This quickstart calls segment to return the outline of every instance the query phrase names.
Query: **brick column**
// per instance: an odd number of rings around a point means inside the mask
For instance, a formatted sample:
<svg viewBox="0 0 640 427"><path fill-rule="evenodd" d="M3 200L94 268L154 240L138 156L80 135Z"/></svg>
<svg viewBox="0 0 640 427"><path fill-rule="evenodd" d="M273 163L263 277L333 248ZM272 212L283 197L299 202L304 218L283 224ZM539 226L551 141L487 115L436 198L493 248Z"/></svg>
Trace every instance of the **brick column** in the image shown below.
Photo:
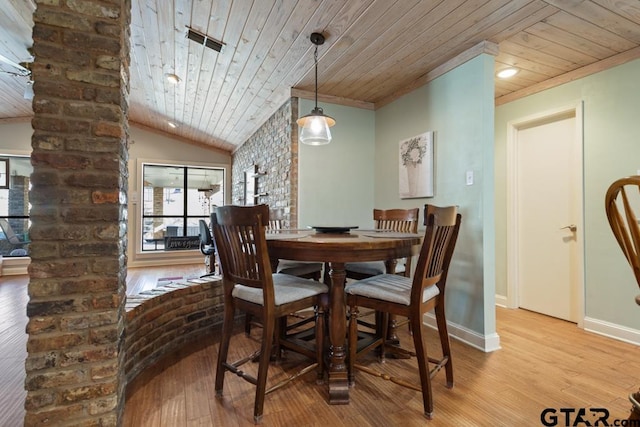
<svg viewBox="0 0 640 427"><path fill-rule="evenodd" d="M120 424L124 405L123 346L126 263L126 209L128 128L127 123L128 92L130 0L36 0L33 35L35 61L33 65L34 84L32 154L33 173L31 177L31 256L28 313L29 318L25 386L27 390L25 425L93 425L114 426Z"/></svg>
<svg viewBox="0 0 640 427"><path fill-rule="evenodd" d="M299 98L295 97L290 99L291 107L291 117L289 125L290 127L291 166L289 183L290 187L289 201L290 207L290 228L298 228L298 193L299 171L299 151L298 126L296 121L299 116Z"/></svg>
<svg viewBox="0 0 640 427"><path fill-rule="evenodd" d="M256 164L260 172L267 172L258 179L256 192L268 194L258 199L258 203L266 203L273 209L281 210L285 228L297 228L297 202L298 160L297 127L295 121L298 111L298 98L291 98L286 102L233 154L232 163L232 204L243 204L243 171Z"/></svg>

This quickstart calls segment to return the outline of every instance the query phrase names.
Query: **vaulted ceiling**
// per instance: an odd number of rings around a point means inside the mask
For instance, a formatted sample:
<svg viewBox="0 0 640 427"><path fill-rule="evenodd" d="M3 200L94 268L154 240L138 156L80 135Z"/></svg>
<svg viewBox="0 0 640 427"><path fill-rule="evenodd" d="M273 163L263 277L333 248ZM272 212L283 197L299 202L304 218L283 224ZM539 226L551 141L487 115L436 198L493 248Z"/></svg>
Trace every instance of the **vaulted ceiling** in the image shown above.
<svg viewBox="0 0 640 427"><path fill-rule="evenodd" d="M319 100L377 109L483 52L495 55L495 71L514 65L521 71L509 80L495 79L495 97L497 105L585 76L640 57L640 2L636 0L132 0L130 121L212 147L232 151L240 145L291 96L310 97L314 89L312 32L322 32L327 40L318 50ZM0 10L0 56L17 63L28 60L35 0L8 0ZM28 78L15 75L15 67L0 61L0 95L0 120L32 116L31 102L23 98ZM189 28L223 44L220 53L186 37ZM181 80L175 86L165 79L168 74L176 74Z"/></svg>

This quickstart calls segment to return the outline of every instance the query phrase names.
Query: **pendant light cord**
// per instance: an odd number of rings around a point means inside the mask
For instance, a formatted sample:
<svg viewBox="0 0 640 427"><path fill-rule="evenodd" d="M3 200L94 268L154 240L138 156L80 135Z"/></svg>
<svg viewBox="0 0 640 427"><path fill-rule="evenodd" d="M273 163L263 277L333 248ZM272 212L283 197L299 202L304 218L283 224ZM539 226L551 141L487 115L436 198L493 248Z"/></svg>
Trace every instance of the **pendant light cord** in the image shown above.
<svg viewBox="0 0 640 427"><path fill-rule="evenodd" d="M315 108L317 111L318 103L318 45L316 45L315 48L314 58L315 68Z"/></svg>

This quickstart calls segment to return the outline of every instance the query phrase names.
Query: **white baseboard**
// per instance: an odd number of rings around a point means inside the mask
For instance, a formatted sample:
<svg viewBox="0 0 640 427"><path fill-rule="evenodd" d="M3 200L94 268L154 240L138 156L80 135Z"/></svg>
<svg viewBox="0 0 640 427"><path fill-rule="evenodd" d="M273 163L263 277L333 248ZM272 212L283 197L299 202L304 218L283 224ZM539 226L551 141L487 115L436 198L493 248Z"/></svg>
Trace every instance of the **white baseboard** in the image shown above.
<svg viewBox="0 0 640 427"><path fill-rule="evenodd" d="M484 352L492 352L500 349L500 336L496 333L489 335L483 335L457 324L447 322L447 328L449 336L467 344ZM433 313L426 313L423 320L426 325L435 329L437 329L435 317Z"/></svg>
<svg viewBox="0 0 640 427"><path fill-rule="evenodd" d="M28 274L28 267L31 261L30 257L7 257L2 259L0 263L1 272L0 276L23 275Z"/></svg>
<svg viewBox="0 0 640 427"><path fill-rule="evenodd" d="M630 328L593 318L585 317L582 325L584 330L618 340L637 345L640 345L640 330ZM496 295L495 298L495 305L502 307L509 308L506 296Z"/></svg>
<svg viewBox="0 0 640 427"><path fill-rule="evenodd" d="M621 341L640 346L640 330L634 329L604 321L587 317L584 320L584 330L590 332ZM447 322L447 326L450 337L465 343L484 352L492 352L500 349L500 338L498 334L483 335L457 324ZM424 324L430 327L436 329L436 324L435 317L431 312L424 315Z"/></svg>
<svg viewBox="0 0 640 427"><path fill-rule="evenodd" d="M596 319L585 317L584 322L584 330L608 337L614 339L633 344L640 345L640 331L638 330L619 325Z"/></svg>
<svg viewBox="0 0 640 427"><path fill-rule="evenodd" d="M496 305L501 307L508 308L508 304L507 297L502 295L495 295L495 303Z"/></svg>
<svg viewBox="0 0 640 427"><path fill-rule="evenodd" d="M188 251L171 251L167 252L163 252L146 254L137 254L128 260L128 267L136 268L137 267L149 267L173 265L202 264L204 270L204 256L200 252ZM177 254L173 252L183 252Z"/></svg>

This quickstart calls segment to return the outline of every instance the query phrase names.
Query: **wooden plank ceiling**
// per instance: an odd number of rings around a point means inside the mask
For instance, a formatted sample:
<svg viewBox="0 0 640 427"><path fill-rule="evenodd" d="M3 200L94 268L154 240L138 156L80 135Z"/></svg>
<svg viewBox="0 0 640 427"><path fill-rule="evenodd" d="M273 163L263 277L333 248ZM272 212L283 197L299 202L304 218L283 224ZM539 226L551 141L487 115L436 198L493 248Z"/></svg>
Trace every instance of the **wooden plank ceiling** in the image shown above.
<svg viewBox="0 0 640 427"><path fill-rule="evenodd" d="M496 54L496 71L513 65L521 71L509 80L495 79L495 96L497 105L640 57L640 2L636 0L178 0L133 0L131 32L131 78L130 121L198 143L231 151L239 146L293 94L308 98L314 87L312 32L322 32L327 40L319 49L319 99L374 109L386 104L482 52ZM8 5L0 9L0 55L19 63L29 58L34 0L8 0ZM0 72L0 119L32 116L31 102L23 98L27 78ZM220 53L186 38L188 27L224 44ZM181 79L177 85L170 84L165 77L174 73ZM15 71L10 65L0 63L0 70ZM177 125L175 129L168 126L169 120Z"/></svg>

